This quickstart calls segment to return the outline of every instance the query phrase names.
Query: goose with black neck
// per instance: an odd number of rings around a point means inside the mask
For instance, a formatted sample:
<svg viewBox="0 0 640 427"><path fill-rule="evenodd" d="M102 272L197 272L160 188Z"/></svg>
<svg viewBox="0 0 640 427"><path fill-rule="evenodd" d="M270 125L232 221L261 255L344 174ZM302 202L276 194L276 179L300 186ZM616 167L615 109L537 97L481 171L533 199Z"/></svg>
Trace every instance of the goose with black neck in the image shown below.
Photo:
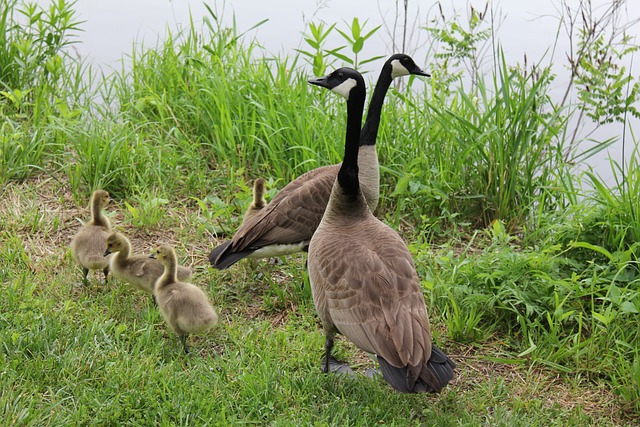
<svg viewBox="0 0 640 427"><path fill-rule="evenodd" d="M342 68L323 78L310 80L311 83L331 90L347 98L347 123L344 158L332 189L330 198L320 224L310 241L308 263L313 300L325 332L325 355L322 370L329 373L334 360L331 356L335 335L340 333L364 351L377 357L383 377L394 388L402 393L439 392L453 379L455 363L433 344L425 301L411 254L403 241L395 231L374 217L366 202L359 180L358 153L361 113L364 103L364 80L354 69Z"/></svg>

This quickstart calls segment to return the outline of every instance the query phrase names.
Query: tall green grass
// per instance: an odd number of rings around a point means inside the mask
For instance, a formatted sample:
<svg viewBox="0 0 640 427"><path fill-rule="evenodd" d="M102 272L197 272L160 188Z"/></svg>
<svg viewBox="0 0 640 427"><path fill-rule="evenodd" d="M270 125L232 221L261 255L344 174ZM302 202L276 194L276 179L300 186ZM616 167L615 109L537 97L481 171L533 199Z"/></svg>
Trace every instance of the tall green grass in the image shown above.
<svg viewBox="0 0 640 427"><path fill-rule="evenodd" d="M401 116L391 123L411 129L406 138L398 142L385 165L396 165L400 175L392 196L398 196L401 209L416 212L426 212L415 208L425 205L432 215L457 212L478 226L486 226L496 219L506 222L512 229L522 227L530 220L536 204L547 205L541 197L545 190L554 185L560 173L565 167L562 157L563 150L562 129L566 122L566 116L555 110L547 95L548 88L552 79L547 69L539 75L527 74L516 68L510 68L500 53L496 73L490 77L490 84L481 77L477 84L478 97L473 97L460 90L444 103L439 99L408 99L412 112ZM383 147L385 154L390 149Z"/></svg>
<svg viewBox="0 0 640 427"><path fill-rule="evenodd" d="M593 191L589 192L589 197L600 213L598 220L594 225L600 228L603 232L598 243L612 251L624 251L640 241L640 147L636 141L632 141L633 147L628 159L623 159L624 163L611 159L609 162L612 175L613 185L607 185L603 178L596 173L592 169L585 172L592 185Z"/></svg>
<svg viewBox="0 0 640 427"><path fill-rule="evenodd" d="M75 13L73 1L58 0L45 7L32 3L23 3L16 0L0 0L0 114L4 119L0 128L0 184L12 179L23 179L37 171L42 171L62 149L53 131L47 128L54 118L60 116L67 119L77 114L76 105L86 90L81 86L83 66L76 61L68 61L65 49L73 42L80 25Z"/></svg>
<svg viewBox="0 0 640 427"><path fill-rule="evenodd" d="M296 59L278 58L254 59L256 45L240 46L236 33L220 26L214 15L200 35L194 29L187 34L171 35L159 49L132 53L132 68L116 77L117 98L122 116L145 124L144 132L174 133L180 141L176 155L188 159L193 173L205 173L210 170L220 174L236 174L247 180L258 174L289 180L311 168L338 161L340 151L339 123L334 121L340 109L325 102L317 103L317 96L308 90L307 76L298 69Z"/></svg>

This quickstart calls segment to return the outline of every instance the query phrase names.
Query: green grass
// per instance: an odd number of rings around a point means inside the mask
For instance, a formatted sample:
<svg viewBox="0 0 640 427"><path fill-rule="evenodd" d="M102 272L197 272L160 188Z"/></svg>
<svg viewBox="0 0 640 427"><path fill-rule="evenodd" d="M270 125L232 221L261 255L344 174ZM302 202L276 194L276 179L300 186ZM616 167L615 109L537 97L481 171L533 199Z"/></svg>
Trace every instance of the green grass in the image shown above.
<svg viewBox="0 0 640 427"><path fill-rule="evenodd" d="M507 345L486 336L463 345L451 341L443 330L444 321L438 313L447 307L433 290L426 293L436 300L431 306L431 317L439 344L449 352L459 364L457 379L440 396L399 395L381 380L323 375L318 368L323 349L323 334L315 314L308 287L304 287L304 256L292 257L279 266L265 262L244 263L221 273L206 265L207 241L193 241L192 210L181 208L171 199L166 209L180 214L175 225L163 233L120 222L126 215L124 202L116 200L108 210L111 216L134 240L134 247L143 248L160 239L176 242L181 258L194 261L194 282L207 289L220 314L221 324L212 334L191 338L192 354L183 356L178 339L169 332L149 297L116 280L107 285L97 283L98 275L92 275L90 287L77 287L81 275L67 247L71 233L79 226L76 217L86 218L86 207L75 207L69 185L50 180L11 185L3 191L0 220L12 224L3 234L0 274L3 298L0 303L1 380L0 413L6 425L150 425L234 425L370 425L374 424L417 425L624 425L624 419L610 415L618 402L598 378L587 380L578 375L562 374L560 381L553 369L528 364ZM337 356L351 361L360 371L374 364L352 346L342 339L337 343ZM48 206L46 219L32 220L41 205ZM170 218L161 218L161 224L171 224ZM436 289L446 283L436 278ZM494 361L511 358L511 363Z"/></svg>
<svg viewBox="0 0 640 427"><path fill-rule="evenodd" d="M616 184L608 186L592 170L586 173L592 188L580 187L581 175L564 159L579 146L567 124L574 111L553 102L547 94L554 77L546 69L507 64L498 47L493 69L480 70L477 44L491 35L476 13L471 31L475 36L456 42L447 31L428 31L447 46L426 59L434 74L430 80L407 78L388 93L378 143L382 169L382 200L377 215L402 233L414 256L428 305L435 341L459 363L457 378L440 396L408 396L395 393L383 381L322 375L319 369L324 340L312 303L302 255L285 258L284 264L245 260L223 273L209 268L206 257L221 232L233 233L251 197L251 181L261 175L269 180L269 199L291 179L310 169L340 161L344 136L344 105L331 94L309 90L304 64L311 56L275 57L260 50L258 41L244 39L235 27L227 28L211 10L203 27L171 35L156 47L131 51L132 67L96 78L89 64L81 64L64 54L78 27L71 3L60 1L45 10L31 5L19 14L33 18L32 27L15 25L17 2L0 0L0 64L4 85L0 90L0 112L6 119L0 127L0 335L0 417L8 425L227 425L231 424L316 425L636 425L640 414L640 270L638 266L638 149L622 163L610 163ZM112 223L132 238L135 250L145 252L162 240L176 245L181 260L195 269L194 282L208 291L220 313L221 325L214 333L192 339L193 354L185 358L149 298L116 281L107 285L76 286L81 277L67 246L86 214L88 197L93 189L106 188L115 199L108 209ZM374 365L352 345L341 339L335 351L361 370ZM328 53L321 34L310 51L323 67L340 57ZM464 85L462 63L473 64L473 86ZM49 41L39 31L54 34Z"/></svg>

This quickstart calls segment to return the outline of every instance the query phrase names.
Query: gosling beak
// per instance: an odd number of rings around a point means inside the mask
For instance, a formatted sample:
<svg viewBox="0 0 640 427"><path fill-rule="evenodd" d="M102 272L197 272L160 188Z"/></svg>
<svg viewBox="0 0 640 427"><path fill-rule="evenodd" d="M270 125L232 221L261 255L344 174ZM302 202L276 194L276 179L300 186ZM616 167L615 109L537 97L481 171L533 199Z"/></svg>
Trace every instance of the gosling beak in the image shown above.
<svg viewBox="0 0 640 427"><path fill-rule="evenodd" d="M106 257L112 253L108 248L104 253L103 256Z"/></svg>
<svg viewBox="0 0 640 427"><path fill-rule="evenodd" d="M151 253L149 256L149 258L153 259L157 259L157 257L155 253Z"/></svg>

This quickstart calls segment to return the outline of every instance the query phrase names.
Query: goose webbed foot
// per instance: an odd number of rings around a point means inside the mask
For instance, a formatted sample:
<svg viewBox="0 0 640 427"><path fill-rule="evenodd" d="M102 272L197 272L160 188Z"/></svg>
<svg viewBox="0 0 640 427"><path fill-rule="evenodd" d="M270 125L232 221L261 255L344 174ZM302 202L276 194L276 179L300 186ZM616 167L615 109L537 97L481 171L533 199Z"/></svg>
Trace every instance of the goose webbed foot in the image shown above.
<svg viewBox="0 0 640 427"><path fill-rule="evenodd" d="M376 376L381 374L379 370L374 368L367 368L364 373L364 376L371 379L375 378Z"/></svg>
<svg viewBox="0 0 640 427"><path fill-rule="evenodd" d="M355 373L351 367L347 363L341 362L336 359L332 356L329 356L329 360L327 362L326 357L323 357L322 362L322 373L333 373L349 375L354 375Z"/></svg>

